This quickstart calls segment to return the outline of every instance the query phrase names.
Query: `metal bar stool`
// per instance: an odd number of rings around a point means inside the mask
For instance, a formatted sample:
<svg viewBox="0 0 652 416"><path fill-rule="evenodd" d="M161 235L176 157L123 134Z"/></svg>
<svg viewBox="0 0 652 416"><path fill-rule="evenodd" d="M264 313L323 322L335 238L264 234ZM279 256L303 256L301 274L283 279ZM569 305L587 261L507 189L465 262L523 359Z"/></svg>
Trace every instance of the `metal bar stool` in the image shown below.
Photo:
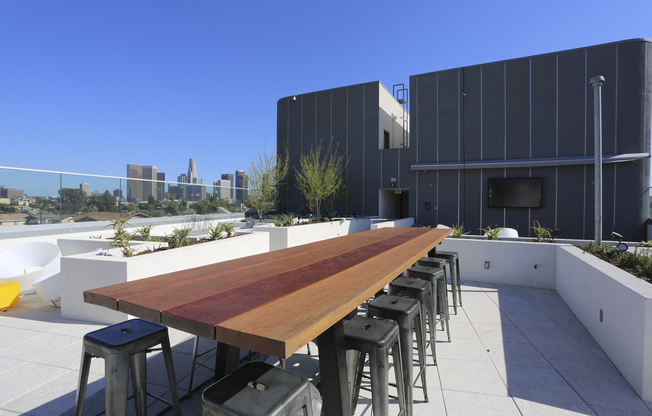
<svg viewBox="0 0 652 416"><path fill-rule="evenodd" d="M436 311L436 305L434 302L437 297L432 295L432 291L433 287L429 281L418 279L413 279L401 277L394 280L389 286L389 295L406 296L417 299L420 303L421 307L421 317L427 316L428 324L430 327L430 345L434 363L437 366L435 345L436 321L435 317ZM425 323L426 319L422 319L422 330L423 334L427 334Z"/></svg>
<svg viewBox="0 0 652 416"><path fill-rule="evenodd" d="M105 362L105 408L107 416L125 415L127 411L129 369L131 369L133 389L137 415L142 416L146 415L146 396L149 395L174 407L176 415L181 416L181 411L167 327L140 319L134 319L88 333L84 337L83 342L79 381L75 404L75 416L82 416L90 366L92 358L103 358ZM163 352L173 403L168 402L147 392L147 372L146 353L152 351L152 347L160 344Z"/></svg>
<svg viewBox="0 0 652 416"><path fill-rule="evenodd" d="M427 256L431 257L447 259L450 265L451 277L456 276L458 292L459 306L462 306L461 274L460 269L460 265L458 252L436 250L432 250Z"/></svg>
<svg viewBox="0 0 652 416"><path fill-rule="evenodd" d="M399 329L397 323L389 321L359 316L344 322L344 329L345 343L347 351L353 350L359 352L357 360L349 360L346 365L350 368L355 366L354 370L349 372L354 376L349 380L354 380L351 396L351 414L354 414L361 387L361 381L366 357L368 353L371 379L372 407L373 415L384 416L388 414L389 398L388 388L389 384L388 373L389 368L388 361L389 351L391 347L394 363L395 376L397 383L399 405L402 413L405 408L405 387L403 383L403 371L401 359L401 348L399 340Z"/></svg>
<svg viewBox="0 0 652 416"><path fill-rule="evenodd" d="M302 409L304 416L313 416L310 389L310 383L306 377L259 361L253 361L243 366L210 386L202 394L202 416L278 416L292 415Z"/></svg>
<svg viewBox="0 0 652 416"><path fill-rule="evenodd" d="M438 268L422 266L415 266L407 270L407 276L410 278L416 278L426 280L430 282L434 287L436 284L436 290L432 291L433 297L437 296L435 302L437 314L443 330L445 325L449 343L451 341L449 323L449 309L445 273L442 268Z"/></svg>
<svg viewBox="0 0 652 416"><path fill-rule="evenodd" d="M447 259L432 257L423 257L417 261L416 265L429 267L440 268L447 270L448 277L451 283L451 288L453 300L454 313L457 314L457 297L458 287L456 279L453 277L451 265Z"/></svg>
<svg viewBox="0 0 652 416"><path fill-rule="evenodd" d="M393 320L398 324L401 347L401 357L403 369L403 383L405 387L406 415L413 416L413 388L414 384L413 375L413 330L417 335L417 346L420 370L418 374L421 378L424 397L424 401L428 402L426 375L425 370L426 366L425 337L422 331L424 327L422 320L420 301L412 298L401 296L384 295L376 298L367 304L367 316Z"/></svg>

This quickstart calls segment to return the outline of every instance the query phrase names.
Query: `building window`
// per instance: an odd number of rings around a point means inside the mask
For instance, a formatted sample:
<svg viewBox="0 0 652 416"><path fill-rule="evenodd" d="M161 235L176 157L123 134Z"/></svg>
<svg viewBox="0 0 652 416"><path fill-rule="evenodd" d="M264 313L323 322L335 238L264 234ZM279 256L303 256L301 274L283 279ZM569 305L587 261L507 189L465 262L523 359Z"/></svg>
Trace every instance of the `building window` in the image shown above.
<svg viewBox="0 0 652 416"><path fill-rule="evenodd" d="M389 149L390 147L390 134L388 131L384 130L384 149Z"/></svg>

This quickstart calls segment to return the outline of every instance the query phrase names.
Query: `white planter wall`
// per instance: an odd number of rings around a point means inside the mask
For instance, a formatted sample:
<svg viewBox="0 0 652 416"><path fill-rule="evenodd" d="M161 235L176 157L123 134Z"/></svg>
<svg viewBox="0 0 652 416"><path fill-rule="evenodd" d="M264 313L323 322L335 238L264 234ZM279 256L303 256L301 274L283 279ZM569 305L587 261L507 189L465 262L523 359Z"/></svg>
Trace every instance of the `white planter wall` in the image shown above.
<svg viewBox="0 0 652 416"><path fill-rule="evenodd" d="M652 401L652 285L573 246L559 246L557 250L557 281L556 290L638 394L645 400ZM603 319L600 323L600 310L603 310Z"/></svg>
<svg viewBox="0 0 652 416"><path fill-rule="evenodd" d="M370 228L371 229L385 228L392 227L404 227L402 228L411 227L414 223L414 218L406 218L402 219L385 221L377 223L373 223Z"/></svg>
<svg viewBox="0 0 652 416"><path fill-rule="evenodd" d="M370 219L344 219L334 221L300 225L288 227L278 227L268 224L258 225L254 226L254 231L269 234L269 251L292 247L336 237L366 231L370 229L371 223Z"/></svg>
<svg viewBox="0 0 652 416"><path fill-rule="evenodd" d="M555 281L557 269L556 244L523 242L478 240L454 238L448 237L436 248L446 251L457 251L460 257L462 276L464 280L492 283L498 283L551 289L555 289ZM489 261L489 268L485 269L485 261Z"/></svg>
<svg viewBox="0 0 652 416"><path fill-rule="evenodd" d="M127 258L119 257L119 250L112 249L116 256L100 256L88 253L61 258L61 279L62 283L61 306L61 317L110 324L119 322L128 318L125 314L113 311L103 307L84 303L83 292L87 290L196 267L267 252L269 246L268 233L251 233L227 239L139 256Z"/></svg>

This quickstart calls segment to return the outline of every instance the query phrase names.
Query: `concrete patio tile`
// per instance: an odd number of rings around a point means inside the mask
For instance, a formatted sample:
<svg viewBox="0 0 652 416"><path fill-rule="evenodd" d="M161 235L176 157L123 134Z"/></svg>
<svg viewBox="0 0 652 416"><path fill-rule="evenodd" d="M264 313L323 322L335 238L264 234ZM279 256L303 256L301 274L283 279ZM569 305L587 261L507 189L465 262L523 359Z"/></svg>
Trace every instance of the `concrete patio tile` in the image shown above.
<svg viewBox="0 0 652 416"><path fill-rule="evenodd" d="M450 343L446 342L437 343L437 357L438 361L441 359L460 360L489 363L490 359L489 356L482 342L478 339L455 339L454 337Z"/></svg>
<svg viewBox="0 0 652 416"><path fill-rule="evenodd" d="M583 410L568 409L561 407L544 403L517 398L513 398L521 414L531 416L597 416L591 409L587 407Z"/></svg>
<svg viewBox="0 0 652 416"><path fill-rule="evenodd" d="M590 415L595 414L584 401L565 381L553 367L545 368L510 366L506 368L506 380L509 391L523 414L532 415L571 414L585 414ZM577 413L566 413L562 411L568 411Z"/></svg>
<svg viewBox="0 0 652 416"><path fill-rule="evenodd" d="M560 345L548 345L538 349L545 359L563 375L577 371L611 375L619 375L619 372L606 363L589 349L583 347Z"/></svg>
<svg viewBox="0 0 652 416"><path fill-rule="evenodd" d="M443 393L447 416L465 416L472 415L495 416L519 416L521 415L513 399L508 396L498 396L457 391L447 390L442 390ZM430 413L432 415L438 413Z"/></svg>
<svg viewBox="0 0 652 416"><path fill-rule="evenodd" d="M479 338L483 341L512 342L529 343L529 341L517 327L509 320L504 320L501 324L497 324L477 322L473 322L473 327Z"/></svg>
<svg viewBox="0 0 652 416"><path fill-rule="evenodd" d="M13 329L3 332L2 337L2 341L0 344L0 356L4 356L3 351L15 345L29 341L42 335L42 333L37 331L33 331L27 330L20 328L11 328Z"/></svg>
<svg viewBox="0 0 652 416"><path fill-rule="evenodd" d="M0 390L0 407L4 407L4 404L32 390L38 386L42 385L63 374L69 371L71 371L63 368L33 363L24 363L23 365L17 366L7 371L2 374L3 379L11 382L5 382Z"/></svg>
<svg viewBox="0 0 652 416"><path fill-rule="evenodd" d="M563 371L562 376L587 404L599 415L609 416L632 415L643 415L648 416L652 415L650 410L640 398L626 380L620 375L608 375L589 373L578 371Z"/></svg>
<svg viewBox="0 0 652 416"><path fill-rule="evenodd" d="M107 325L79 322L72 324L66 325L51 332L54 334L70 336L82 338L88 333L105 327Z"/></svg>
<svg viewBox="0 0 652 416"><path fill-rule="evenodd" d="M23 414L27 414L37 416L49 416L63 413L74 406L79 374L78 371L67 371L67 372L53 379L49 382L33 389L4 404L3 408ZM104 389L103 377L94 374L90 374L87 390L87 394L91 395Z"/></svg>
<svg viewBox="0 0 652 416"><path fill-rule="evenodd" d="M535 324L530 325L517 325L530 342L538 348L545 348L551 345L560 345L578 348L587 348L559 326L539 326Z"/></svg>
<svg viewBox="0 0 652 416"><path fill-rule="evenodd" d="M50 353L51 351L59 349L69 345L79 343L77 338L61 335L46 333L42 333L37 337L31 338L25 342L17 343L9 347L2 349L0 353L3 357L25 361L32 361Z"/></svg>
<svg viewBox="0 0 652 416"><path fill-rule="evenodd" d="M551 367L550 363L543 357L539 351L530 344L508 342L482 341L491 360L495 363L497 367L502 366L508 367L515 366L549 368Z"/></svg>
<svg viewBox="0 0 652 416"><path fill-rule="evenodd" d="M48 353L31 361L42 364L56 366L71 369L78 369L81 362L82 340L77 338L75 342ZM93 362L98 360L92 360L91 368L93 369ZM102 375L103 373L103 367L102 369Z"/></svg>
<svg viewBox="0 0 652 416"><path fill-rule="evenodd" d="M0 356L0 375L10 370L15 367L19 366L25 363L24 361L17 360L4 357Z"/></svg>
<svg viewBox="0 0 652 416"><path fill-rule="evenodd" d="M508 391L501 377L492 362L480 362L446 359L438 359L438 367L442 389L502 396L508 396Z"/></svg>
<svg viewBox="0 0 652 416"><path fill-rule="evenodd" d="M558 325L534 307L530 305L529 307L519 308L501 308L501 312L515 325L521 329L525 327L533 327L531 326L541 327L558 328Z"/></svg>
<svg viewBox="0 0 652 416"><path fill-rule="evenodd" d="M462 318L464 319L450 320L451 338L453 340L457 338L472 339L478 340L479 337L473 325L469 321L466 317ZM440 332L438 332L436 337L440 337ZM442 334L442 339L447 339Z"/></svg>

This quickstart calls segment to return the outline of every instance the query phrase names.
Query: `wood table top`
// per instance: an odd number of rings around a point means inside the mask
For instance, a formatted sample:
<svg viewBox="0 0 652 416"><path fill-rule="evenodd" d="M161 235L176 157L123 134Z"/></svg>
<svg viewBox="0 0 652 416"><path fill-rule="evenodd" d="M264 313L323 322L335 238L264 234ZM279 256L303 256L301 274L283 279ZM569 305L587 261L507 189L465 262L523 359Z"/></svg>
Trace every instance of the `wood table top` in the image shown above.
<svg viewBox="0 0 652 416"><path fill-rule="evenodd" d="M447 229L401 228L382 228L290 248L85 291L83 301L116 310L193 334L281 358L287 358L308 342L316 337L376 293L433 248L452 231Z"/></svg>

